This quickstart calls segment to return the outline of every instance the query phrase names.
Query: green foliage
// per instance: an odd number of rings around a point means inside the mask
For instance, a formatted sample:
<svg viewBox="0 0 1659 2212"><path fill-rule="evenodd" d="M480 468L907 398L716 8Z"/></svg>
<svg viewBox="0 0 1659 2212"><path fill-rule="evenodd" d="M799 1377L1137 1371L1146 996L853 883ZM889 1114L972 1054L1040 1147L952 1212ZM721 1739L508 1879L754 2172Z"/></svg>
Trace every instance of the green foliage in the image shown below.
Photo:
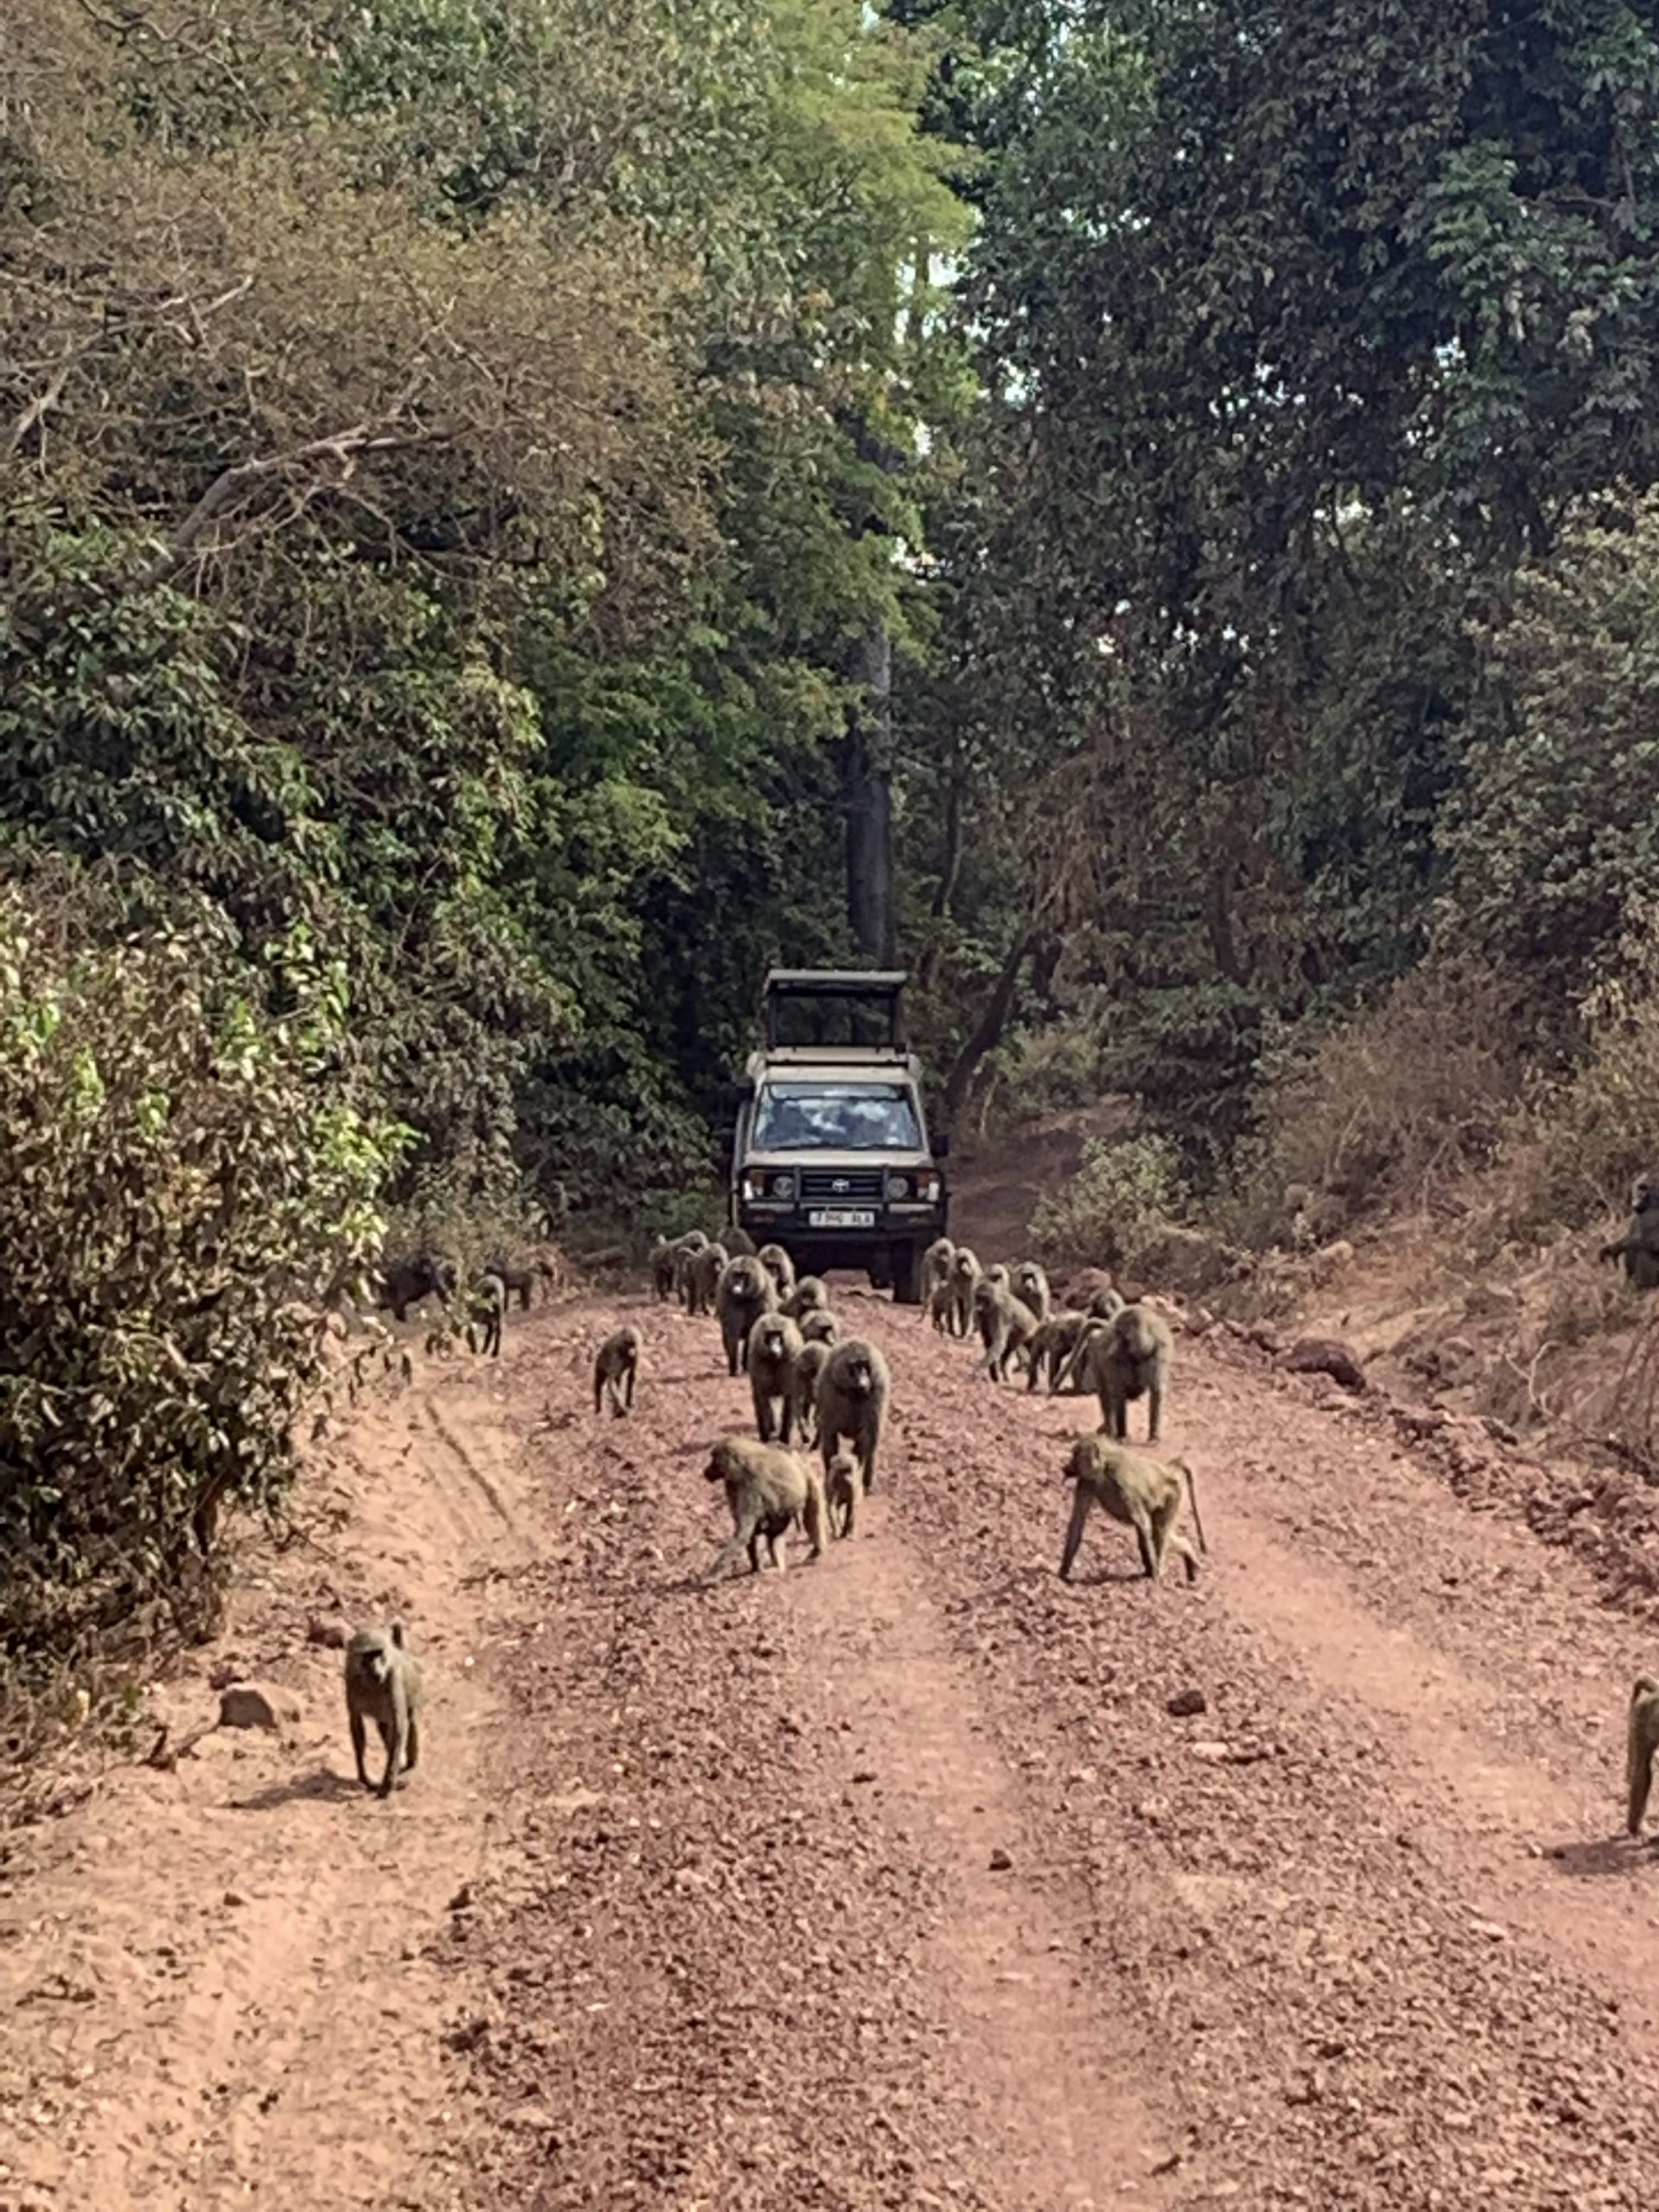
<svg viewBox="0 0 1659 2212"><path fill-rule="evenodd" d="M1557 1028L1600 958L1612 950L1630 906L1659 880L1659 502L1651 493L1625 506L1584 514L1565 533L1553 561L1522 570L1503 618L1484 633L1489 689L1467 748L1465 784L1440 828L1453 871L1442 930L1534 977L1538 1029Z"/></svg>
<svg viewBox="0 0 1659 2212"><path fill-rule="evenodd" d="M1523 1216L1530 1224L1580 1224L1599 1215L1623 1214L1633 1178L1651 1173L1659 1157L1659 909L1647 894L1632 901L1625 925L1607 951L1578 1012L1586 1042L1579 1065L1537 1103L1536 1141L1528 1153L1529 1184Z"/></svg>
<svg viewBox="0 0 1659 2212"><path fill-rule="evenodd" d="M1190 1201L1176 1148L1155 1134L1143 1133L1127 1137L1090 1141L1078 1173L1058 1191L1043 1193L1032 1218L1031 1236L1041 1257L1056 1264L1083 1264L1115 1268L1132 1262L1136 1254L1183 1215Z"/></svg>
<svg viewBox="0 0 1659 2212"><path fill-rule="evenodd" d="M105 1622L175 1578L197 1524L209 1529L219 1504L275 1505L292 1477L296 1418L328 1379L322 1307L374 1260L383 1226L377 1199L397 1160L405 1135L359 1100L339 1071L351 1018L341 972L299 933L270 951L293 1009L276 1021L229 981L224 944L202 936L152 934L144 943L87 948L63 918L72 889L46 905L13 886L0 893L0 1187L8 1294L0 1320L0 1635L14 1655Z"/></svg>

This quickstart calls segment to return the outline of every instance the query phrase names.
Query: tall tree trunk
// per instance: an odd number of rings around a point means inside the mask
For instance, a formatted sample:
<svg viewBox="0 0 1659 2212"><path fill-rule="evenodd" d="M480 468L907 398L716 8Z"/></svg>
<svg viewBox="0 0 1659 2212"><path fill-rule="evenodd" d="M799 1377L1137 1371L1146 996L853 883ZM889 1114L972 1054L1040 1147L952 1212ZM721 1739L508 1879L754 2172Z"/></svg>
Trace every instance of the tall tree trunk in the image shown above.
<svg viewBox="0 0 1659 2212"><path fill-rule="evenodd" d="M842 789L847 825L847 888L849 923L859 952L875 965L892 969L898 960L891 773L891 641L884 627L873 626L855 650L852 673L858 690L842 753Z"/></svg>
<svg viewBox="0 0 1659 2212"><path fill-rule="evenodd" d="M1013 945L981 1019L962 1046L947 1077L942 1101L942 1116L947 1128L952 1128L982 1062L1001 1040L1012 1011L1020 969L1034 940L1029 931L1020 933Z"/></svg>

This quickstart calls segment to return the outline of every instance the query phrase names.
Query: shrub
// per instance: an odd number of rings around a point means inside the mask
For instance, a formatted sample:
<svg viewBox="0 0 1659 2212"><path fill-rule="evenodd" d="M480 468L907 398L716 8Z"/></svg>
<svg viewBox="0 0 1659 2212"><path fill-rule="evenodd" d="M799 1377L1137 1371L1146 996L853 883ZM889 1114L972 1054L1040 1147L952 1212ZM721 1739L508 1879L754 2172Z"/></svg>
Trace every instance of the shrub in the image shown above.
<svg viewBox="0 0 1659 2212"><path fill-rule="evenodd" d="M1623 934L1579 1006L1584 1046L1576 1071L1538 1109L1527 1212L1535 1222L1580 1224L1598 1211L1623 1211L1633 1176L1659 1168L1659 906L1643 899L1630 902Z"/></svg>
<svg viewBox="0 0 1659 2212"><path fill-rule="evenodd" d="M1437 1181L1471 1164L1486 1165L1495 1156L1521 1096L1523 1072L1516 1041L1516 1008L1526 985L1515 976L1430 963L1396 982L1378 1002L1321 1038L1311 1050L1268 1070L1255 1097L1260 1132L1240 1147L1232 1203L1220 1210L1230 1231L1253 1245L1271 1243L1285 1230L1287 1190L1296 1185L1332 1204L1322 1211L1330 1234L1364 1210L1429 1198Z"/></svg>
<svg viewBox="0 0 1659 2212"><path fill-rule="evenodd" d="M6 1259L0 1318L0 1639L12 1658L67 1650L152 1592L171 1593L192 1544L207 1553L222 1504L272 1505L293 1475L296 1415L327 1380L323 1306L374 1259L383 1230L376 1195L402 1149L403 1133L354 1102L346 1007L339 975L296 936L269 956L290 1012L273 1020L243 990L221 941L182 932L105 946L79 944L64 913L16 885L0 889L0 1249Z"/></svg>
<svg viewBox="0 0 1659 2212"><path fill-rule="evenodd" d="M1058 1191L1043 1194L1030 1222L1032 1239L1044 1260L1058 1264L1088 1264L1117 1268L1129 1262L1184 1209L1186 1199L1175 1147L1160 1136L1142 1134L1125 1138L1090 1141L1078 1172Z"/></svg>

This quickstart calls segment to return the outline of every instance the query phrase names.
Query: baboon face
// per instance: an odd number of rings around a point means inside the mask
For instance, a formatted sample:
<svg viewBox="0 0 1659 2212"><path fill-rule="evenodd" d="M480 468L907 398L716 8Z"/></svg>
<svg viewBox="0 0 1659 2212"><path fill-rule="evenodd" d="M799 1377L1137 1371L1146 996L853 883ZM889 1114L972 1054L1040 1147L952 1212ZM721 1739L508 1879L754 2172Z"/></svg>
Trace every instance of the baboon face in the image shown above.
<svg viewBox="0 0 1659 2212"><path fill-rule="evenodd" d="M732 1295L746 1300L760 1300L765 1296L765 1276L759 1262L745 1255L732 1262L728 1275L728 1288Z"/></svg>
<svg viewBox="0 0 1659 2212"><path fill-rule="evenodd" d="M785 1344L784 1332L781 1325L777 1320L769 1319L759 1325L758 1333L763 1356L774 1359L782 1358Z"/></svg>
<svg viewBox="0 0 1659 2212"><path fill-rule="evenodd" d="M868 1397L874 1389L874 1376L869 1361L861 1356L848 1362L841 1370L840 1379L842 1389L850 1397Z"/></svg>

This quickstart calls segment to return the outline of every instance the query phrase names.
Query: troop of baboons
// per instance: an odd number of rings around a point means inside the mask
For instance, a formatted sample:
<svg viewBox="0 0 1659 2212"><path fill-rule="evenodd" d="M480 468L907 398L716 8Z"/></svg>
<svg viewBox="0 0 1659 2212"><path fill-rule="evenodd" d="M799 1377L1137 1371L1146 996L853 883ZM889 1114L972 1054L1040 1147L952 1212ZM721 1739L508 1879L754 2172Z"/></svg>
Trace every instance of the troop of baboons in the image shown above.
<svg viewBox="0 0 1659 2212"><path fill-rule="evenodd" d="M785 1539L798 1525L811 1560L856 1533L859 1503L873 1491L892 1390L889 1366L880 1347L860 1335L844 1337L823 1279L798 1274L788 1252L774 1243L760 1248L735 1226L716 1242L697 1231L657 1242L650 1263L655 1296L715 1320L729 1376L747 1378L756 1433L723 1435L712 1446L704 1474L723 1487L733 1527L709 1572L718 1580L747 1554L751 1572L785 1567ZM1192 1465L1184 1459L1158 1457L1174 1345L1168 1319L1151 1301L1126 1299L1104 1278L1059 1301L1038 1262L984 1266L972 1249L941 1236L924 1255L921 1294L933 1329L952 1339L979 1338L976 1372L999 1384L1023 1368L1027 1392L1098 1398L1099 1430L1071 1438L1062 1472L1073 1494L1058 1573L1069 1582L1093 1510L1133 1534L1144 1577L1157 1582L1172 1552L1194 1582L1207 1549ZM348 1720L359 1782L385 1797L419 1760L423 1675L398 1621L352 1636L344 1661ZM546 1261L519 1266L496 1254L473 1279L461 1307L473 1347L499 1356L505 1316L514 1296L527 1309L536 1276L553 1273ZM1632 1838L1642 1834L1659 1743L1659 1680L1643 1675L1630 1691L1626 1723L1626 1827ZM1659 1174L1637 1178L1624 1234L1599 1246L1600 1260L1619 1262L1634 1290L1659 1289ZM461 1270L443 1255L422 1249L384 1267L376 1302L399 1320L428 1296L455 1307ZM644 1345L641 1329L626 1325L605 1339L593 1360L594 1410L631 1413ZM373 1722L386 1755L381 1780L372 1783L365 1763L367 1723ZM1146 1446L1129 1444L1130 1408L1145 1405ZM1190 1517L1196 1549L1176 1524Z"/></svg>

